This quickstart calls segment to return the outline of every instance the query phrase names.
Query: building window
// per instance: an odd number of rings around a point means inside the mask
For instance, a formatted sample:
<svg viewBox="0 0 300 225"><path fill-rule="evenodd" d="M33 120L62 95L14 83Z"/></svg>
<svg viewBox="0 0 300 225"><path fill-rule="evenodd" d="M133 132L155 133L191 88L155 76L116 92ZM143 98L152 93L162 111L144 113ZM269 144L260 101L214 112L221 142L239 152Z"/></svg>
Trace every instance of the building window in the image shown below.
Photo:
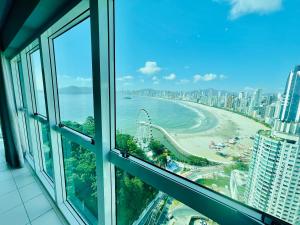
<svg viewBox="0 0 300 225"><path fill-rule="evenodd" d="M38 128L40 135L40 141L43 158L43 168L47 175L53 180L54 180L54 176L53 159L52 147L51 143L49 127L48 123L43 124L39 122L38 123Z"/></svg>
<svg viewBox="0 0 300 225"><path fill-rule="evenodd" d="M88 18L71 28L54 39L53 42L54 48L58 90L60 113L60 117L61 123L71 128L87 135L94 136L94 126L88 127L83 125L94 120L93 92L92 75L91 47L90 26L90 19Z"/></svg>
<svg viewBox="0 0 300 225"><path fill-rule="evenodd" d="M211 224L218 225L215 222L166 194L145 183L137 177L133 176L118 168L116 170L116 189L117 225L144 224Z"/></svg>
<svg viewBox="0 0 300 225"><path fill-rule="evenodd" d="M40 114L46 117L47 116L45 100L45 91L43 78L41 60L40 51L39 49L30 54L31 68L33 76L34 82L35 93L36 111Z"/></svg>
<svg viewBox="0 0 300 225"><path fill-rule="evenodd" d="M297 62L297 49L291 48L283 48L287 55L293 49L294 54L285 75L277 72L279 68L284 69L280 64L274 70L274 63L262 57L258 50L265 49L274 53L273 58L279 62L283 59L277 48L269 46L270 42L282 45L280 39L282 32L292 34L296 31L294 27L281 26L275 36L267 35L274 32L273 27L279 25L271 21L280 17L274 13L263 15L257 12L254 20L254 15L234 14L234 10L227 12L220 2L193 2L193 4L177 0L171 2L135 1L129 3L123 0L117 0L115 4L115 124L115 147L125 155L131 155L228 197L267 212L272 203L269 199L269 193L272 188L279 190L286 200L288 191L277 182L274 188L275 177L287 178L290 174L280 171L279 158L287 169L287 152L291 150L285 145L286 141L273 132L276 128L275 123L286 123L287 117L291 124L296 123L297 118L283 112L282 103L288 95L294 95L294 103L287 101L284 107L296 113L299 108L299 94L286 87L291 75L294 80L293 86L300 88L300 66L293 65ZM263 65L273 69L277 77L269 76L269 71L261 67L249 71L249 55L254 57L253 65ZM270 84L270 80L279 87L275 90ZM245 89L245 85L250 83L254 87ZM263 191L257 186L264 183ZM285 44L293 46L287 38ZM299 24L294 16L290 19ZM250 26L252 29L243 29ZM290 13L285 12L288 17ZM256 202L260 203L258 208Z"/></svg>
<svg viewBox="0 0 300 225"><path fill-rule="evenodd" d="M95 154L91 151L76 143L71 141L64 137L62 139L63 146L64 164L65 175L66 189L67 199L75 209L79 211L82 216L91 224L97 224L98 211L97 202L97 195L96 172L96 159Z"/></svg>

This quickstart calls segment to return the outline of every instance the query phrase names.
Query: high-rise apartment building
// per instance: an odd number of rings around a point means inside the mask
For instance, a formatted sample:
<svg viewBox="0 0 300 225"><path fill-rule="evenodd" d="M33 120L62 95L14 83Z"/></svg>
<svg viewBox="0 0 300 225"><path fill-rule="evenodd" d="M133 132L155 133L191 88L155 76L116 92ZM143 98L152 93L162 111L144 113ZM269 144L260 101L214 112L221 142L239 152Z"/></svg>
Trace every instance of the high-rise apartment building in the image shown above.
<svg viewBox="0 0 300 225"><path fill-rule="evenodd" d="M280 119L283 121L290 122L300 122L300 66L296 66L296 67L293 72L292 70L290 73L286 84L284 96L282 106Z"/></svg>
<svg viewBox="0 0 300 225"><path fill-rule="evenodd" d="M300 134L299 129L300 97L300 68L298 65L294 71L290 73L285 89L282 108L280 112L279 119L276 120L272 130L266 131L261 130L256 134L254 142L252 156L249 168L249 177L246 190L246 202L250 205L254 207L267 212L293 224L300 224Z"/></svg>

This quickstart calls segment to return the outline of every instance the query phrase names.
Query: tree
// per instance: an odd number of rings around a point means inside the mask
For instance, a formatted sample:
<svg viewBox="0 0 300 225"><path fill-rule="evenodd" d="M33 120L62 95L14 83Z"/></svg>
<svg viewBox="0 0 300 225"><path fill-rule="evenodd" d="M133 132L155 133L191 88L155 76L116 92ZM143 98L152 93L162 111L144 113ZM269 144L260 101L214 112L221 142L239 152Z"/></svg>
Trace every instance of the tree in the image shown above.
<svg viewBox="0 0 300 225"><path fill-rule="evenodd" d="M152 151L154 155L154 157L157 157L163 154L166 148L165 147L165 146L158 141L156 140L151 140L150 145L149 143L149 147Z"/></svg>

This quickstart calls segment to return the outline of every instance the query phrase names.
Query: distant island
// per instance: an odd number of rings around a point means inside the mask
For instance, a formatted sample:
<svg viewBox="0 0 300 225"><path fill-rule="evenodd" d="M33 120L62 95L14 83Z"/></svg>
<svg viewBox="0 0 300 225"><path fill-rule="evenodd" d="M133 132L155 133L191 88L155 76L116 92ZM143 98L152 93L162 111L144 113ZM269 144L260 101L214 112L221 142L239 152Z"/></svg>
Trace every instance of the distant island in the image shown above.
<svg viewBox="0 0 300 225"><path fill-rule="evenodd" d="M93 91L92 87L87 87L71 86L67 86L69 87L59 88L59 93L62 94L73 94L71 95L80 94L92 94L93 92Z"/></svg>

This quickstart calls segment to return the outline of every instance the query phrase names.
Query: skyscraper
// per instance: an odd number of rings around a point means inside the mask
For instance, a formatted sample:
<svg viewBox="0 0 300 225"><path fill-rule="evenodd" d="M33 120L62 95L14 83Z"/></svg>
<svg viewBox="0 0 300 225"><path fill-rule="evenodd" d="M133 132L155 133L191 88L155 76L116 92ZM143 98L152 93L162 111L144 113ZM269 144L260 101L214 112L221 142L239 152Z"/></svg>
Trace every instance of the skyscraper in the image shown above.
<svg viewBox="0 0 300 225"><path fill-rule="evenodd" d="M290 72L286 85L284 95L282 107L281 112L281 118L279 118L283 121L290 122L299 122L300 120L300 66L296 66L294 70Z"/></svg>
<svg viewBox="0 0 300 225"><path fill-rule="evenodd" d="M260 106L262 94L262 89L256 89L253 94L251 98L251 99L249 107L248 114L252 116L256 108Z"/></svg>
<svg viewBox="0 0 300 225"><path fill-rule="evenodd" d="M300 154L299 109L300 100L299 96L300 88L300 67L298 66L289 76L287 82L281 109L279 117L276 121L272 129L266 131L262 130L257 133L255 137L251 159L249 167L249 178L247 183L245 199L248 204L254 207L267 212L293 224L300 225Z"/></svg>

